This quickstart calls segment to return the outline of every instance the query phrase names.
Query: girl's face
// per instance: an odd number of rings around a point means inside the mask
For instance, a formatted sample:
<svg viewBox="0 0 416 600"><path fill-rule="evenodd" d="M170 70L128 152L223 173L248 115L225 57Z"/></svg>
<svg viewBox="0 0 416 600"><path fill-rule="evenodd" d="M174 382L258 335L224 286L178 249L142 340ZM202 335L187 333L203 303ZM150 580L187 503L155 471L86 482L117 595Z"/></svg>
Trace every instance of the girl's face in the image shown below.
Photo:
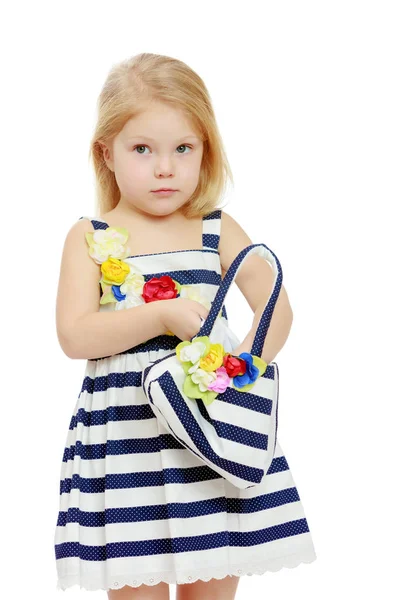
<svg viewBox="0 0 416 600"><path fill-rule="evenodd" d="M168 105L153 101L145 112L130 119L115 138L110 146L101 143L106 164L114 173L121 195L119 206L140 211L148 214L161 216L171 214L186 203L198 185L200 169L203 152L203 143L182 112ZM169 196L161 196L153 192L160 188L169 188L177 190Z"/></svg>

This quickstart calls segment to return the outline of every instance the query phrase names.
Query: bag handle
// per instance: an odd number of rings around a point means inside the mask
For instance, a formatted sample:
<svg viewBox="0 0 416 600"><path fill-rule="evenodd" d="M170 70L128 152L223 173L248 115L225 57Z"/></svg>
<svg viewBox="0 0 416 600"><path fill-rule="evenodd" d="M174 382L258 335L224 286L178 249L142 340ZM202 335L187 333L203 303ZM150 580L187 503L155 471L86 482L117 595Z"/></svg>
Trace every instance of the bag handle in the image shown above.
<svg viewBox="0 0 416 600"><path fill-rule="evenodd" d="M239 253L232 263L220 285L215 296L209 313L199 332L191 338L191 342L195 337L209 336L216 320L221 310L227 293L243 263L246 258L251 255L258 255L266 259L271 265L275 274L273 288L259 321L250 353L256 356L260 357L276 303L279 295L282 283L282 271L280 263L277 257L265 244L260 243L248 246Z"/></svg>

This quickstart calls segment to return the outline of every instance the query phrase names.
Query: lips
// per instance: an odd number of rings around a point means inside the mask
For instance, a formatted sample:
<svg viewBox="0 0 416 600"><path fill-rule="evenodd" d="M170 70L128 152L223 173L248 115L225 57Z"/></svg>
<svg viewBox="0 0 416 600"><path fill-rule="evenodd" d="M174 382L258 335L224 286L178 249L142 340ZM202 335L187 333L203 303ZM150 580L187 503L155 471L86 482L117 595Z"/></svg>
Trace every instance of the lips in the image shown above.
<svg viewBox="0 0 416 600"><path fill-rule="evenodd" d="M153 192L164 191L177 191L170 188L159 188L161 189L153 190L152 190Z"/></svg>

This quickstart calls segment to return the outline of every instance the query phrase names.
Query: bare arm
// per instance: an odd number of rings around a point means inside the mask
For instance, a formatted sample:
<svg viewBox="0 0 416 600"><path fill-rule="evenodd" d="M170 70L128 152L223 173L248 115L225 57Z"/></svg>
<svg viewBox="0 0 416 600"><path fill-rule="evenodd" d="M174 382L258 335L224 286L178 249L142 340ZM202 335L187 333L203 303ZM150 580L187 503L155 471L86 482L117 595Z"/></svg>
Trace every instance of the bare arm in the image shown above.
<svg viewBox="0 0 416 600"><path fill-rule="evenodd" d="M70 336L65 342L65 347L61 344L65 352L70 358L89 359L105 357L119 353L134 346L166 332L166 328L162 324L160 320L160 311L155 302L122 310L107 312L98 312L80 317L75 323Z"/></svg>
<svg viewBox="0 0 416 600"><path fill-rule="evenodd" d="M259 321L268 299L271 293L274 280L274 273L269 263L263 258L257 255L252 255L246 259L235 279L236 283L245 297L254 313L252 325L248 333L240 345L234 353L250 352ZM268 363L272 361L284 346L289 336L293 320L293 313L286 289L282 284L279 295L265 340L261 357ZM221 235L219 249L223 274L227 271L232 262L242 249L253 243L247 234L237 222L228 213L222 212Z"/></svg>
<svg viewBox="0 0 416 600"><path fill-rule="evenodd" d="M101 276L100 266L87 254L89 249L84 233L91 230L91 223L87 220L80 220L69 230L64 244L58 288L56 308L56 323L58 339L62 349L68 357L76 359L90 359L110 356L121 352L156 336L166 333L166 327L162 320L161 303L153 302L126 309L99 313L100 291L99 281Z"/></svg>

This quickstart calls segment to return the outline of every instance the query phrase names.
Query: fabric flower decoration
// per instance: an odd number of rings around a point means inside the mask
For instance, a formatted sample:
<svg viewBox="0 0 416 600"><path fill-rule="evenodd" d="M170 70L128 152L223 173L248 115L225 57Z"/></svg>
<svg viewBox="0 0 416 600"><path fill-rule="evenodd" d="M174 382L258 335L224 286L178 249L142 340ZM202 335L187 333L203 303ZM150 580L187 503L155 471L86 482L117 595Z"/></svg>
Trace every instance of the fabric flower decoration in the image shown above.
<svg viewBox="0 0 416 600"><path fill-rule="evenodd" d="M142 291L144 283L144 277L140 271L135 267L120 260L111 257L101 265L102 276L100 282L103 293L99 304L116 303L115 309L118 310L122 308L132 307L144 303L142 296Z"/></svg>
<svg viewBox="0 0 416 600"><path fill-rule="evenodd" d="M159 278L152 277L147 282L141 272L133 265L122 260L129 257L130 249L127 245L129 234L128 230L122 227L110 227L84 233L89 247L89 254L94 261L101 265L101 278L99 282L102 290L100 305L110 305L116 310L134 307L144 303L160 300L171 299L181 296L195 300L203 304L209 311L210 301L202 295L200 286L190 285L182 286L168 275L164 275ZM173 336L173 332L167 330L166 334ZM199 365L193 366L196 370Z"/></svg>
<svg viewBox="0 0 416 600"><path fill-rule="evenodd" d="M257 378L259 373L259 369L253 364L253 357L248 353L242 353L239 357L243 358L246 364L246 369L244 373L240 375L234 377L234 385L240 388L247 384L253 383Z"/></svg>
<svg viewBox="0 0 416 600"><path fill-rule="evenodd" d="M239 391L248 391L253 388L258 377L263 375L267 367L267 363L261 358L249 353L243 352L239 356L238 358L243 359L246 364L246 369L244 373L233 378L233 388Z"/></svg>
<svg viewBox="0 0 416 600"><path fill-rule="evenodd" d="M194 383L198 385L200 391L205 393L208 389L208 386L212 384L216 379L216 374L212 372L208 372L200 368L196 369L190 376L190 377Z"/></svg>
<svg viewBox="0 0 416 600"><path fill-rule="evenodd" d="M208 355L211 344L207 335L192 339L192 342L186 340L179 343L176 347L176 355L186 374L184 385L184 394L191 398L200 398L207 404L211 403L217 395L217 392L209 390L208 387L216 378L216 373L213 371L209 372L200 368L201 359Z"/></svg>
<svg viewBox="0 0 416 600"><path fill-rule="evenodd" d="M186 374L183 389L184 394L192 399L202 399L205 404L210 404L219 393L224 393L228 387L232 386L236 391L248 391L254 386L256 381L266 370L267 364L262 358L244 352L237 357L225 352L222 344L211 343L208 336L194 337L193 342L183 341L176 346L176 355Z"/></svg>
<svg viewBox="0 0 416 600"><path fill-rule="evenodd" d="M223 393L230 384L230 378L225 368L221 367L216 370L217 377L213 382L208 385L208 389L219 393Z"/></svg>
<svg viewBox="0 0 416 600"><path fill-rule="evenodd" d="M100 300L101 305L110 302L116 302L121 299L125 298L120 296L119 286L125 281L127 275L130 271L130 266L125 262L113 257L110 257L101 264L101 271L102 275L99 283L100 283L103 291L103 295Z"/></svg>
<svg viewBox="0 0 416 600"><path fill-rule="evenodd" d="M224 357L223 363L227 373L231 378L240 375L244 374L246 370L246 363L243 359L239 358L227 353Z"/></svg>
<svg viewBox="0 0 416 600"><path fill-rule="evenodd" d="M143 297L146 303L158 300L172 299L178 296L181 288L180 284L167 275L165 275L158 278L153 278L146 282L143 288Z"/></svg>
<svg viewBox="0 0 416 600"><path fill-rule="evenodd" d="M122 259L127 257L130 252L130 248L126 244L129 234L126 228L120 227L109 227L104 230L100 229L90 232L84 233L89 247L89 254L97 263L102 264L110 257Z"/></svg>
<svg viewBox="0 0 416 600"><path fill-rule="evenodd" d="M126 228L120 227L108 227L104 230L101 229L85 233L85 237L89 247L89 254L95 262L101 265L101 278L99 282L103 293L100 299L100 304L115 303L125 300L130 295L126 289L121 290L120 287L125 281L131 270L131 266L122 260L129 255L130 249L126 244L129 234Z"/></svg>
<svg viewBox="0 0 416 600"><path fill-rule="evenodd" d="M125 308L130 308L144 303L142 292L145 281L144 277L140 271L133 266L130 266L130 271L121 285L117 287L116 286L112 286L113 293L118 301L115 306L115 310L119 310Z"/></svg>
<svg viewBox="0 0 416 600"><path fill-rule="evenodd" d="M120 291L124 294L129 295L142 296L142 292L145 281L143 274L134 266L130 265L130 270L124 281L120 286Z"/></svg>
<svg viewBox="0 0 416 600"><path fill-rule="evenodd" d="M199 363L200 358L207 353L207 349L206 342L202 341L198 341L194 340L193 342L184 341L179 344L176 348L176 353L180 361L186 363L191 362L194 366L194 364Z"/></svg>
<svg viewBox="0 0 416 600"><path fill-rule="evenodd" d="M224 349L222 344L210 344L209 349L205 356L200 359L200 367L208 372L213 371L217 369L222 366L224 354Z"/></svg>

